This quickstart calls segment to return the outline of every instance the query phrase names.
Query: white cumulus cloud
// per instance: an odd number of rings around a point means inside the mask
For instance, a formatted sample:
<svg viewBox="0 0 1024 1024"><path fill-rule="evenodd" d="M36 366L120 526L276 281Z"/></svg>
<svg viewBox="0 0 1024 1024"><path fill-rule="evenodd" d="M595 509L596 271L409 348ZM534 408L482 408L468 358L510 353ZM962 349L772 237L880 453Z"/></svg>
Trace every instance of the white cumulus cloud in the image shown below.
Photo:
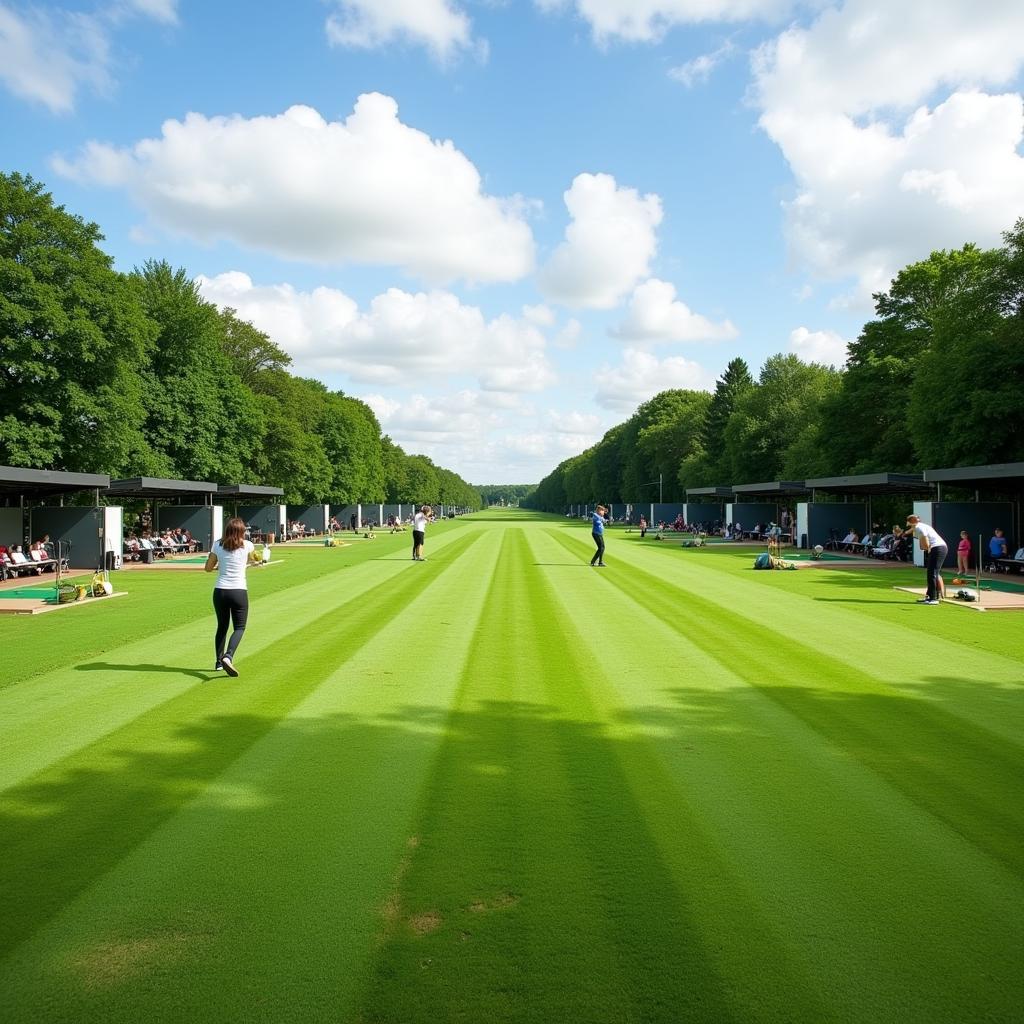
<svg viewBox="0 0 1024 1024"><path fill-rule="evenodd" d="M512 281L527 275L533 267L533 238L518 197L498 198L485 194L477 167L449 141L437 141L400 121L395 100L377 93L362 95L345 122L329 122L309 106L293 106L280 115L255 117L187 115L183 121L167 120L160 138L144 139L128 149L92 142L75 159L54 158L55 170L76 180L125 187L155 223L203 242L224 239L291 259L328 264L359 263L396 266L434 285L460 278L477 282Z"/></svg>
<svg viewBox="0 0 1024 1024"><path fill-rule="evenodd" d="M601 44L616 40L632 42L652 42L660 40L668 31L677 26L705 22L736 22L757 19L777 19L796 7L796 0L535 0L536 7L546 11L572 10L590 25L595 40Z"/></svg>
<svg viewBox="0 0 1024 1024"><path fill-rule="evenodd" d="M503 401L493 393L465 389L440 395L413 394L399 399L376 393L359 396L376 412L384 431L409 454L425 454L440 465L452 469L469 482L535 482L545 475L555 463L588 447L597 438L584 434L571 434L536 428L536 413L520 403Z"/></svg>
<svg viewBox="0 0 1024 1024"><path fill-rule="evenodd" d="M597 389L595 400L600 406L628 415L640 404L664 390L678 388L708 390L714 383L699 363L677 356L659 359L650 352L628 347L624 352L622 363L614 368L606 366L595 374Z"/></svg>
<svg viewBox="0 0 1024 1024"><path fill-rule="evenodd" d="M731 339L739 335L737 330L729 319L717 323L693 311L676 297L676 288L670 283L652 277L635 288L625 320L610 331L612 336L634 342L689 342Z"/></svg>
<svg viewBox="0 0 1024 1024"><path fill-rule="evenodd" d="M615 307L641 277L646 276L657 247L656 229L663 217L660 198L652 193L642 196L634 189L618 186L611 175L583 173L577 176L564 197L571 219L564 238L539 274L540 289L548 299L569 307L606 309Z"/></svg>
<svg viewBox="0 0 1024 1024"><path fill-rule="evenodd" d="M69 113L74 107L77 92L84 86L98 92L106 92L112 84L108 35L98 20L82 14L0 4L0 80L14 95L43 105L55 113Z"/></svg>
<svg viewBox="0 0 1024 1024"><path fill-rule="evenodd" d="M825 11L808 27L792 27L759 49L754 57L755 99L761 109L760 125L780 147L793 172L798 194L785 208L789 246L798 263L822 279L856 278L860 298L886 286L899 267L938 248L957 247L969 240L992 245L1024 210L1024 158L1019 151L1024 133L1024 99L1015 92L985 92L1012 84L1024 63L1024 5L1015 0L982 0L969 6L957 0L910 0L894 5L871 0L847 0L842 6Z"/></svg>
<svg viewBox="0 0 1024 1024"><path fill-rule="evenodd" d="M364 311L346 294L324 286L304 293L287 284L255 285L247 274L235 271L196 279L201 295L218 306L231 308L265 332L308 372L339 372L362 384L415 386L426 380L445 380L462 375L474 377L485 391L516 393L540 391L554 383L556 376L546 353L547 339L534 324L504 314L487 321L479 308L462 304L456 296L446 291L410 293L394 288L376 296Z"/></svg>
<svg viewBox="0 0 1024 1024"><path fill-rule="evenodd" d="M735 51L735 47L730 41L714 51L700 55L680 65L670 68L668 72L669 77L688 88L692 88L708 81L715 69Z"/></svg>
<svg viewBox="0 0 1024 1024"><path fill-rule="evenodd" d="M470 20L458 7L446 0L335 0L336 11L329 15L326 25L328 40L332 45L361 48L375 48L395 42L408 42L426 47L441 61L450 60L457 52L473 46Z"/></svg>
<svg viewBox="0 0 1024 1024"><path fill-rule="evenodd" d="M842 369L846 362L848 341L844 339L836 332L828 330L811 331L802 325L790 333L790 350L806 363L813 362Z"/></svg>
<svg viewBox="0 0 1024 1024"><path fill-rule="evenodd" d="M111 53L113 34L126 18L139 15L169 24L177 22L176 0L116 0L92 14L45 5L0 3L0 81L17 97L43 105L53 113L66 114L74 109L79 92L85 89L104 96L113 90L114 84Z"/></svg>

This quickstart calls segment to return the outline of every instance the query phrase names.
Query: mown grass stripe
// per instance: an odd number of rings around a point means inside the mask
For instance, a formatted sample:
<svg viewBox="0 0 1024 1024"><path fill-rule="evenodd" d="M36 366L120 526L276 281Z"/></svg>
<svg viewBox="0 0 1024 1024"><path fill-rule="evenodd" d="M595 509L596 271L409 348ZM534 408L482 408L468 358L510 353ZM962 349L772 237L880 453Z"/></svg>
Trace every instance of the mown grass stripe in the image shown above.
<svg viewBox="0 0 1024 1024"><path fill-rule="evenodd" d="M802 719L824 737L879 774L968 840L1000 861L1019 876L1024 876L1024 805L1019 798L1024 791L1024 771L1019 748L933 704L896 695L874 679L808 645L750 621L697 594L684 591L637 567L607 578L610 586L629 596L639 606L672 626L752 685ZM858 695L859 700L806 701L806 689ZM558 542L572 551L572 543L555 534ZM709 622L715 622L715 631L706 629Z"/></svg>
<svg viewBox="0 0 1024 1024"><path fill-rule="evenodd" d="M1012 952L1024 939L1024 890L1003 865L951 833L945 824L815 731L688 638L675 621L652 615L626 599L604 575L557 557L562 549L549 537L535 544L544 572L587 649L600 652L601 678L609 681L622 703L615 730L626 737L645 735L674 784L637 786L654 832L667 837L662 845L670 864L674 847L684 863L673 871L683 879L691 862L720 866L733 905L747 908L731 915L706 896L713 886L697 883L714 954L736 1000L748 995L746 1019L863 1021L889 1019L898 1005L900 1021L997 1019L1021 989ZM678 804L693 807L693 818L709 839L707 853L697 858L670 835ZM809 689L803 699L832 705L842 695ZM957 971L936 976L934 963L956 962ZM716 620L707 620L704 632L716 632Z"/></svg>
<svg viewBox="0 0 1024 1024"><path fill-rule="evenodd" d="M77 660L69 653L65 664L33 679L30 686L12 688L4 696L5 713L0 721L0 790L15 784L76 750L98 740L156 706L210 679L213 659L213 618L210 606L211 576L176 581L194 595L188 614L202 614L198 623L190 621L173 630L146 631L145 638L126 643L116 624L110 631L112 637L120 637L121 646L108 649L117 653L103 660ZM250 625L241 654L241 667L261 656L268 647L304 623L325 622L333 615L332 629L345 620L349 608L372 588L387 584L385 579L416 569L408 559L385 557L337 566L330 574L306 578L321 552L303 552L294 568L301 584L267 591L267 584L278 578L257 570L250 575L251 597ZM448 559L443 550L451 540L450 532L438 546L440 565Z"/></svg>
<svg viewBox="0 0 1024 1024"><path fill-rule="evenodd" d="M322 659L327 652L341 664L357 650L367 635L402 613L458 555L481 537L470 533L449 545L449 559L429 575L411 570L368 591L340 629L333 608L312 622L304 623L262 652L263 673L252 672L239 682L220 680L214 685L194 687L0 795L0 894L0 957L9 952L198 792L320 684ZM195 725L197 717L213 715L230 726L217 744L203 743Z"/></svg>
<svg viewBox="0 0 1024 1024"><path fill-rule="evenodd" d="M0 970L0 987L7 992L11 1023L36 1019L58 992L68 1021L242 1020L245 1006L258 1007L263 1020L343 1020L364 961L372 955L387 888L412 834L410 822L433 751L442 740L441 723L465 657L495 556L488 544L473 544L444 572L414 570L429 582L413 604L429 610L430 630L409 630L409 612L381 623L350 658L332 671L325 657L319 686L187 804L151 834L51 924L19 948ZM204 744L219 745L230 724L215 714L197 720ZM423 671L424 665L447 666L448 671Z"/></svg>
<svg viewBox="0 0 1024 1024"><path fill-rule="evenodd" d="M622 753L603 733L607 711L594 703L586 676L595 666L581 663L571 629L558 614L551 593L536 584L524 536L508 530L496 578L450 722L450 739L441 749L418 831L422 838L401 885L399 903L415 919L441 922L425 935L406 928L391 933L360 1019L543 1021L562 1019L634 1021L671 1020L697 1011L707 1019L728 1020L730 1011L684 899L653 840L621 764ZM493 667L496 661L514 667L496 682ZM415 999L408 989L415 977Z"/></svg>

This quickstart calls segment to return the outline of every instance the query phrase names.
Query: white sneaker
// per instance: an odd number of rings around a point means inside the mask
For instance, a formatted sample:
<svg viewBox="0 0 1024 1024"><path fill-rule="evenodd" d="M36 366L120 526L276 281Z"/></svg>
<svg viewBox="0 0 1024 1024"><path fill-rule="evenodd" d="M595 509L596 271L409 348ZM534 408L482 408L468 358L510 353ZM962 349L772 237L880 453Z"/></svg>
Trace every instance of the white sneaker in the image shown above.
<svg viewBox="0 0 1024 1024"><path fill-rule="evenodd" d="M237 677L239 674L237 670L233 665L232 660L229 656L225 655L221 662L223 670L231 677Z"/></svg>

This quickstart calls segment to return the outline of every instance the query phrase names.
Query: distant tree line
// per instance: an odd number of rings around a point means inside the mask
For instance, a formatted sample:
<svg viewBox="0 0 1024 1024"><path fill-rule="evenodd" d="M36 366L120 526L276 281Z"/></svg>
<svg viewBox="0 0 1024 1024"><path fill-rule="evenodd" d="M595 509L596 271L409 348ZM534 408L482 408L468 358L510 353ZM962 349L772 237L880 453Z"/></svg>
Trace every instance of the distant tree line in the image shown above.
<svg viewBox="0 0 1024 1024"><path fill-rule="evenodd" d="M162 261L151 261L129 274L118 273L97 243L103 239L97 226L65 211L32 177L0 173L0 463L12 466L109 473L114 478L146 476L279 486L290 503L421 502L480 507L480 495L460 477L421 455L409 455L382 433L376 415L364 402L288 372L290 357L261 330L202 299L190 275Z"/></svg>
<svg viewBox="0 0 1024 1024"><path fill-rule="evenodd" d="M622 502L657 500L660 478L665 501L684 501L686 488L880 472L903 472L1024 460L1024 222L1022 218L1004 237L1004 247L984 251L969 243L959 250L938 252L901 270L887 292L874 295L876 316L849 346L845 367L839 371L782 354L769 357L755 380L743 359L732 359L712 394L685 390L665 391L639 407L630 419L608 431L597 445L563 462L539 483L526 505L559 512L569 504L595 501Z"/></svg>
<svg viewBox="0 0 1024 1024"><path fill-rule="evenodd" d="M517 505L523 502L536 488L536 484L495 484L491 485L476 485L475 490L479 493L482 504L486 506L499 504L510 505Z"/></svg>

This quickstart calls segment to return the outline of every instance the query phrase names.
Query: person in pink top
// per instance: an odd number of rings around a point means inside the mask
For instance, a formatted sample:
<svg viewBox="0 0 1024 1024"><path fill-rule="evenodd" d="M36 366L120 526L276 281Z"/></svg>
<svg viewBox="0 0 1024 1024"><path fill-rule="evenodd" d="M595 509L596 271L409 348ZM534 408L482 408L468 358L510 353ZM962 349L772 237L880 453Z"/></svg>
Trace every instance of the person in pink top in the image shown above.
<svg viewBox="0 0 1024 1024"><path fill-rule="evenodd" d="M966 574L969 570L970 555L972 547L966 530L961 530L957 551L957 572L961 574Z"/></svg>

